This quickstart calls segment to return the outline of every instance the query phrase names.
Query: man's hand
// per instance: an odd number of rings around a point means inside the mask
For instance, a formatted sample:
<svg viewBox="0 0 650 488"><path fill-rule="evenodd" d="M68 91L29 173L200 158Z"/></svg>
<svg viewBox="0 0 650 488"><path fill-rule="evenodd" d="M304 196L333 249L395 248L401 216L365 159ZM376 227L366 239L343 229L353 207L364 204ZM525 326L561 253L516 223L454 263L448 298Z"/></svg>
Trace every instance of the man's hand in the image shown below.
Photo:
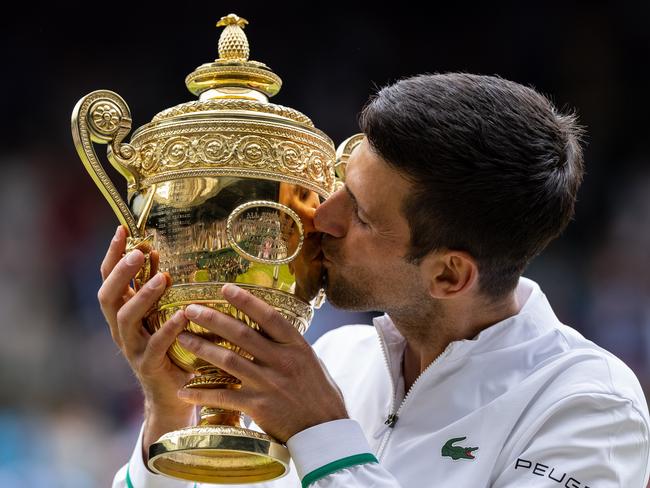
<svg viewBox="0 0 650 488"><path fill-rule="evenodd" d="M322 365L313 350L298 331L279 313L266 303L234 285L228 284L222 288L223 295L233 306L245 313L260 326L263 333L258 332L235 318L206 307L193 304L185 308L185 315L188 319L237 345L254 357L253 362L232 351L190 333L183 332L178 337L180 343L200 357L240 379L243 385L240 390L220 389L180 389L179 397L192 404L216 407L246 412L268 434L283 442L295 434L309 427L329 421L348 417L343 398L339 390Z"/></svg>
<svg viewBox="0 0 650 488"><path fill-rule="evenodd" d="M165 433L192 424L194 419L195 408L177 398L177 391L191 378L191 374L179 368L167 357L167 351L187 323L183 312L178 312L152 335L143 326L143 318L161 296L169 284L169 278L163 273L156 273L141 289L136 292L129 285L144 263L144 254L137 248L122 258L126 244L126 230L119 226L101 265L101 274L104 281L98 293L99 302L114 341L123 353L141 385L145 399L145 430L143 442L144 453L148 452L148 446ZM157 257L152 250L152 261L156 262Z"/></svg>

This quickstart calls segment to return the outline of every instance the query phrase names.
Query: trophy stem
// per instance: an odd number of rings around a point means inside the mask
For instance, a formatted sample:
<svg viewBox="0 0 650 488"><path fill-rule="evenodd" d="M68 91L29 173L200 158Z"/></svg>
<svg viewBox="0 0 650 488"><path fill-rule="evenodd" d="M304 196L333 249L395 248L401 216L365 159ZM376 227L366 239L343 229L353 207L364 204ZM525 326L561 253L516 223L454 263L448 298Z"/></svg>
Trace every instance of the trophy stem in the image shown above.
<svg viewBox="0 0 650 488"><path fill-rule="evenodd" d="M241 412L237 411L211 407L202 406L200 410L199 418L200 418L198 425L202 426L213 425L220 425L236 427L241 427Z"/></svg>
<svg viewBox="0 0 650 488"><path fill-rule="evenodd" d="M212 366L203 366L197 370L197 374L185 386L185 388L233 389L239 389L241 385L240 381L236 378L220 369ZM202 406L199 415L199 426L215 425L237 427L242 427L242 413L239 411L213 407Z"/></svg>
<svg viewBox="0 0 650 488"><path fill-rule="evenodd" d="M276 440L266 434L248 429L243 426L241 412L224 408L201 406L198 425L165 434L155 443L150 446L148 465L153 471L176 478L195 481L224 484L252 483L271 480L283 476L288 470L289 458L288 449ZM184 386L187 388L238 389L242 386L238 379L214 366L204 365L196 369L196 375Z"/></svg>
<svg viewBox="0 0 650 488"><path fill-rule="evenodd" d="M216 367L209 365L203 365L196 368L196 375L183 386L186 388L218 388L239 389L241 386L241 382L235 377ZM234 350L231 346L229 349Z"/></svg>
<svg viewBox="0 0 650 488"><path fill-rule="evenodd" d="M273 480L284 476L289 470L290 457L287 447L277 440L263 432L246 427L242 420L243 412L215 406L202 406L197 424L167 433L150 446L148 466L151 471L175 478L205 483L228 484L248 484ZM148 330L156 331L178 310L192 303L198 303L234 317L255 330L259 330L258 325L249 317L229 304L221 294L222 283L184 283L175 285L168 289L158 306L158 310L147 317ZM234 390L241 388L241 381L227 372L191 354L176 341L169 350L170 357L182 369L196 373L183 387ZM239 284L284 313L292 320L297 330L304 332L313 312L308 304L283 291L262 289L258 286ZM190 321L185 329L250 360L255 359L246 351Z"/></svg>

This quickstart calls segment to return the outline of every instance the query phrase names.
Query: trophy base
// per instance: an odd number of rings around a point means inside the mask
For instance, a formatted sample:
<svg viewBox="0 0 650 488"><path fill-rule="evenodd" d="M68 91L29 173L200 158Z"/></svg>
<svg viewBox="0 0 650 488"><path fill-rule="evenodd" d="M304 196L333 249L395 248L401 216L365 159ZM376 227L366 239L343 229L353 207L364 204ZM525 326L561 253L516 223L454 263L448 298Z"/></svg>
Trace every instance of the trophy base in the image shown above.
<svg viewBox="0 0 650 488"><path fill-rule="evenodd" d="M288 473L290 456L287 448L268 435L244 428L219 425L206 425L186 428L165 434L155 443L150 446L148 467L153 471L171 477L191 481L220 484L240 484L274 480Z"/></svg>

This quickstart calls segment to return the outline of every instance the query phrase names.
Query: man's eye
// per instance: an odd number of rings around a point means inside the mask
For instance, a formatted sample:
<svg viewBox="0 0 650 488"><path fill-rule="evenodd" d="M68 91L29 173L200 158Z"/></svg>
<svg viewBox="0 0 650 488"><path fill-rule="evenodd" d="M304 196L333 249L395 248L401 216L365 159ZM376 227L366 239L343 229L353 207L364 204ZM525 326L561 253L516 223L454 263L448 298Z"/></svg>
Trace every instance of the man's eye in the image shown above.
<svg viewBox="0 0 650 488"><path fill-rule="evenodd" d="M357 211L355 209L355 212L353 212L355 220L359 223L363 225L363 226L367 226L368 224L368 223L362 220L359 215Z"/></svg>

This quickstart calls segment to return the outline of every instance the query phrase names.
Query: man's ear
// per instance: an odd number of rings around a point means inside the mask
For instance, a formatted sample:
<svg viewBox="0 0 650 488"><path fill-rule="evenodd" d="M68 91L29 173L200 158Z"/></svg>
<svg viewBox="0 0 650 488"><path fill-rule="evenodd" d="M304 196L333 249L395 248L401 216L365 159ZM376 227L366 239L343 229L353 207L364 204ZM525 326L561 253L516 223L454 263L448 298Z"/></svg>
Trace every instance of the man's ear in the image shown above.
<svg viewBox="0 0 650 488"><path fill-rule="evenodd" d="M478 285L478 266L475 259L466 252L451 250L441 250L432 252L423 259L421 267L424 279L427 284L429 294L432 298L441 299L455 298L472 290Z"/></svg>

